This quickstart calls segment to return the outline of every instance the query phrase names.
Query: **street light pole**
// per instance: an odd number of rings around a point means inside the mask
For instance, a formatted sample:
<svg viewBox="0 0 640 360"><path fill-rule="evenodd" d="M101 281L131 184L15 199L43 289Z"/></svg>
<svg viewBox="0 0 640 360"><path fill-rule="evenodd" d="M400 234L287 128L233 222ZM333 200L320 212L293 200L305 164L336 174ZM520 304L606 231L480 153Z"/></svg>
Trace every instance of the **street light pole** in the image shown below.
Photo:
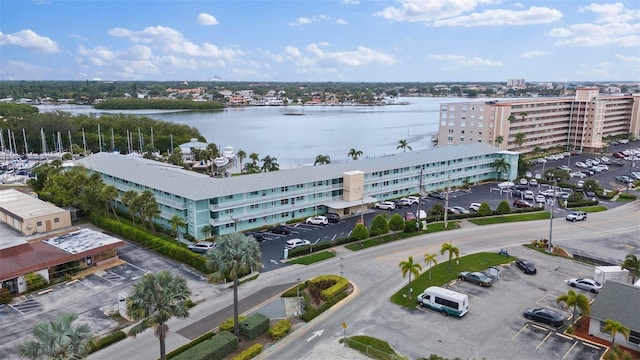
<svg viewBox="0 0 640 360"><path fill-rule="evenodd" d="M300 292L299 287L300 279L298 276L297 281L297 289L296 295L297 293L296 300L296 313L298 317L301 315L300 312Z"/></svg>
<svg viewBox="0 0 640 360"><path fill-rule="evenodd" d="M554 183L553 193L553 197L550 203L550 217L549 236L547 249L548 253L553 251L552 238L553 216L553 211L554 205L557 199L556 195L557 195L556 189L557 181L557 179Z"/></svg>

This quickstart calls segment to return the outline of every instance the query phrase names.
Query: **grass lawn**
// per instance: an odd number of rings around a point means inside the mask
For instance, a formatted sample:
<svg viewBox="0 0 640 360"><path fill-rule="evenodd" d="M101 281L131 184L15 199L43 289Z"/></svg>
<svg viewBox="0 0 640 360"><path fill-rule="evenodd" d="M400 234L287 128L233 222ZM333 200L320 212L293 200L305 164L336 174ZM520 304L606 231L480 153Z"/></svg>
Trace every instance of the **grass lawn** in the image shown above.
<svg viewBox="0 0 640 360"><path fill-rule="evenodd" d="M328 251L321 251L323 252L313 253L313 254L301 257L288 261L288 263L295 264L307 265L327 259L337 256L333 253Z"/></svg>
<svg viewBox="0 0 640 360"><path fill-rule="evenodd" d="M477 225L488 225L505 223L512 222L516 222L538 220L549 219L549 211L540 211L542 212L537 212L518 214L509 214L502 216L494 216L482 218L477 218L469 219L470 222Z"/></svg>
<svg viewBox="0 0 640 360"><path fill-rule="evenodd" d="M346 338L347 346L358 351L363 354L373 359L387 360L398 359L398 360L406 358L399 356L387 342L370 336L359 335ZM339 339L340 343L344 343L344 339Z"/></svg>
<svg viewBox="0 0 640 360"><path fill-rule="evenodd" d="M458 273L462 271L482 271L488 269L489 267L509 263L517 259L512 256L499 255L498 253L491 253L483 252L460 257L457 262L455 258L451 260L451 267L449 270L449 262L447 257L442 256L438 258L439 263L432 267L430 271L428 266L423 266L422 274L416 279L412 279L411 286L414 299L410 301L405 297L409 292L409 285L407 284L390 298L391 302L409 308L413 308L416 306L415 297L421 293L429 286L441 286L457 278ZM398 268L398 280L402 279L400 268ZM408 277L401 281L408 283ZM429 274L431 271L431 280L429 280ZM421 259L414 259L417 261Z"/></svg>
<svg viewBox="0 0 640 360"><path fill-rule="evenodd" d="M588 212L598 212L605 211L608 209L604 206L600 205L596 205L592 206L588 206L572 208L572 210Z"/></svg>
<svg viewBox="0 0 640 360"><path fill-rule="evenodd" d="M352 251L356 251L383 244L399 240L424 234L432 233L441 231L457 229L459 225L458 222L450 221L445 229L444 223L440 222L427 224L427 229L419 232L412 232L410 233L400 232L393 234L388 234L380 237L376 236L351 244L345 245L346 248Z"/></svg>

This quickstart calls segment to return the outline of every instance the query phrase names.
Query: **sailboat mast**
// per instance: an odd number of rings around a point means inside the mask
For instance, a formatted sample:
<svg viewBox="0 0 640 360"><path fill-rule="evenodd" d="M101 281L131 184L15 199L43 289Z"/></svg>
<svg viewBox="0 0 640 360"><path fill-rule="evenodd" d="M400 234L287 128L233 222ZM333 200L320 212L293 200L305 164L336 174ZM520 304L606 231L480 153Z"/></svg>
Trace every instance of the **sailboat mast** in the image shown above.
<svg viewBox="0 0 640 360"><path fill-rule="evenodd" d="M100 126L98 123L98 131L99 147L99 152L102 152L102 139L101 135Z"/></svg>
<svg viewBox="0 0 640 360"><path fill-rule="evenodd" d="M85 157L87 154L87 150L85 134L84 128L82 128L82 137L84 152Z"/></svg>
<svg viewBox="0 0 640 360"><path fill-rule="evenodd" d="M26 135L24 127L22 130L23 136L24 145L25 151L25 155L28 155L28 147Z"/></svg>

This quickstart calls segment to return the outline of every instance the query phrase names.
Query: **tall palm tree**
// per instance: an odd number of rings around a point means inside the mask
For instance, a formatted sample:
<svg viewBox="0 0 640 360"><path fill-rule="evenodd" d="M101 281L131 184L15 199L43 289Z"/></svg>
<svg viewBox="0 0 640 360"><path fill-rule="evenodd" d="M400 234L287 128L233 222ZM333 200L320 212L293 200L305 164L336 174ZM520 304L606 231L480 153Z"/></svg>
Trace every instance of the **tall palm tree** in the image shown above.
<svg viewBox="0 0 640 360"><path fill-rule="evenodd" d="M158 204L153 193L149 190L144 190L139 196L141 199L141 205L140 212L142 220L146 219L149 223L151 229L155 234L155 228L153 222L153 218L160 215L160 209Z"/></svg>
<svg viewBox="0 0 640 360"><path fill-rule="evenodd" d="M519 147L521 147L525 141L526 137L525 133L519 132L514 135L516 144Z"/></svg>
<svg viewBox="0 0 640 360"><path fill-rule="evenodd" d="M448 252L449 263L448 264L448 269L451 270L451 261L454 255L455 255L456 259L459 257L460 249L452 245L452 243L443 243L440 251L441 255L444 255L446 251L447 252Z"/></svg>
<svg viewBox="0 0 640 360"><path fill-rule="evenodd" d="M584 294L578 293L572 290L569 290L568 293L558 296L556 300L557 304L564 303L568 308L573 307L572 327L574 325L577 319L577 315L578 309L582 315L590 315L590 307L589 300Z"/></svg>
<svg viewBox="0 0 640 360"><path fill-rule="evenodd" d="M253 165L257 165L257 163L259 160L259 154L255 153L251 153L249 156L249 158L252 162Z"/></svg>
<svg viewBox="0 0 640 360"><path fill-rule="evenodd" d="M132 293L127 300L127 310L130 317L139 322L130 329L129 334L134 337L150 327L154 327L154 332L160 343L160 359L165 360L166 356L165 340L169 332L168 322L172 317L185 318L189 316L187 301L190 297L191 293L184 278L172 275L169 271L164 270L156 274L152 273L145 274L139 281L134 284Z"/></svg>
<svg viewBox="0 0 640 360"><path fill-rule="evenodd" d="M510 167L510 164L504 158L500 158L495 160L494 160L491 166L499 175L498 178L501 179L503 173L509 171Z"/></svg>
<svg viewBox="0 0 640 360"><path fill-rule="evenodd" d="M229 278L233 281L234 311L234 332L237 336L239 332L238 289L239 277L252 272L260 270L262 266L260 262L261 256L260 248L257 242L253 239L241 233L231 233L220 237L217 242L218 247L206 253L207 265L213 272L211 276L211 281L222 281Z"/></svg>
<svg viewBox="0 0 640 360"><path fill-rule="evenodd" d="M352 160L357 160L361 155L362 157L363 153L361 150L356 150L355 148L351 148L348 154L348 156L352 158Z"/></svg>
<svg viewBox="0 0 640 360"><path fill-rule="evenodd" d="M240 148L236 154L236 158L237 157L239 161L239 166L241 170L242 168L242 164L243 160L247 157L247 155L245 151L241 149Z"/></svg>
<svg viewBox="0 0 640 360"><path fill-rule="evenodd" d="M424 261L429 267L429 280L431 280L431 271L432 265L437 265L437 254L424 254Z"/></svg>
<svg viewBox="0 0 640 360"><path fill-rule="evenodd" d="M515 115L514 114L510 114L508 118L508 121L511 122L515 121L516 119Z"/></svg>
<svg viewBox="0 0 640 360"><path fill-rule="evenodd" d="M621 265L621 268L628 269L630 272L632 276L632 283L635 284L636 278L636 277L640 276L640 259L634 254L628 254L625 258L625 259Z"/></svg>
<svg viewBox="0 0 640 360"><path fill-rule="evenodd" d="M29 359L40 359L44 357L55 360L76 359L81 359L86 357L90 350L92 334L89 325L85 324L74 326L73 322L77 319L77 314L64 314L51 321L47 322L46 321L37 323L32 330L33 335L35 339L27 341L19 346L18 350L21 355Z"/></svg>
<svg viewBox="0 0 640 360"><path fill-rule="evenodd" d="M409 147L407 140L405 139L400 139L398 143L397 149L402 149L405 153L408 148L411 152L412 149L410 145Z"/></svg>
<svg viewBox="0 0 640 360"><path fill-rule="evenodd" d="M399 264L403 278L405 278L408 273L409 275L409 298L411 301L412 294L412 290L410 286L411 285L412 275L414 275L414 277L418 277L422 268L420 264L414 262L413 257L410 256L406 261L401 261Z"/></svg>
<svg viewBox="0 0 640 360"><path fill-rule="evenodd" d="M503 142L504 141L504 137L502 135L498 135L495 139L495 144L497 144L499 148L500 146Z"/></svg>
<svg viewBox="0 0 640 360"><path fill-rule="evenodd" d="M277 158L268 155L263 158L260 160L264 163L263 164L261 168L262 172L266 172L275 171L279 170L279 165L277 162Z"/></svg>
<svg viewBox="0 0 640 360"><path fill-rule="evenodd" d="M207 149L209 153L210 158L215 158L219 156L220 156L220 151L218 146L214 143L211 143L207 145Z"/></svg>
<svg viewBox="0 0 640 360"><path fill-rule="evenodd" d="M138 195L136 191L132 190L128 190L122 195L121 200L122 204L129 209L129 212L131 216L134 226L136 222L136 218L137 210L134 205L136 197Z"/></svg>
<svg viewBox="0 0 640 360"><path fill-rule="evenodd" d="M605 319L605 325L602 330L605 332L610 331L612 338L612 348L615 343L615 338L618 333L622 334L627 341L631 330L620 322L615 321L611 319Z"/></svg>
<svg viewBox="0 0 640 360"><path fill-rule="evenodd" d="M330 156L328 155L317 155L314 164L314 166L318 164L322 165L331 163Z"/></svg>
<svg viewBox="0 0 640 360"><path fill-rule="evenodd" d="M209 238L211 236L213 229L214 228L210 225L206 225L201 228L201 233L205 238Z"/></svg>
<svg viewBox="0 0 640 360"><path fill-rule="evenodd" d="M105 209L105 216L106 216L109 208L119 222L119 219L114 207L113 202L118 196L118 191L116 187L112 185L106 185L101 188L99 195L101 200L104 201Z"/></svg>
<svg viewBox="0 0 640 360"><path fill-rule="evenodd" d="M169 221L175 234L176 238L178 237L178 233L179 227L183 227L187 224L186 223L182 217L178 215L174 215Z"/></svg>

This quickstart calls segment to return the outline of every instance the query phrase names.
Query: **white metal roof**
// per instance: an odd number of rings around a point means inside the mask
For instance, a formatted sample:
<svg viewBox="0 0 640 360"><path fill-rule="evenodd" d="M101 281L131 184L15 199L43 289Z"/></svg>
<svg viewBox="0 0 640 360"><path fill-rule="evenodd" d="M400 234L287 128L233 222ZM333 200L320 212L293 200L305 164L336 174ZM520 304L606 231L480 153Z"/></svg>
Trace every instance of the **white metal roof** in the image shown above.
<svg viewBox="0 0 640 360"><path fill-rule="evenodd" d="M65 212L66 210L44 201L14 189L8 189L6 190L0 190L0 207L2 210L22 219L29 219L59 213Z"/></svg>

